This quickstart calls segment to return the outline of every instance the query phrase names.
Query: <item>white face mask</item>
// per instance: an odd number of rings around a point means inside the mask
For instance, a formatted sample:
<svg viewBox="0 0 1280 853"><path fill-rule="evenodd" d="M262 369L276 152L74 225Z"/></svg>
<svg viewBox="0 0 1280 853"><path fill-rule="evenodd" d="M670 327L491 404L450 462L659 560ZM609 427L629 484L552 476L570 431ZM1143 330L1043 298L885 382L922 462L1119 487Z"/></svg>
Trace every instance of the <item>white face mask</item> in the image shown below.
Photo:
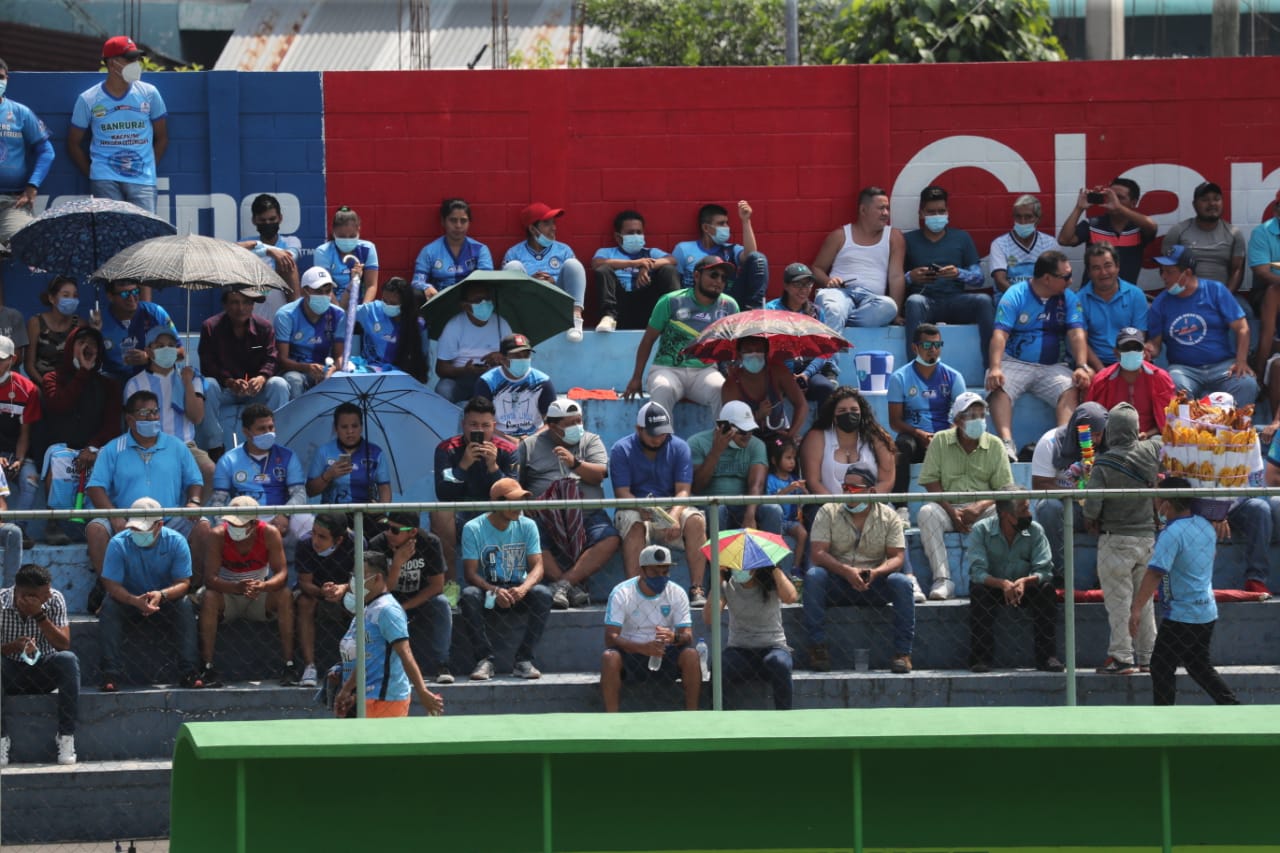
<svg viewBox="0 0 1280 853"><path fill-rule="evenodd" d="M227 533L230 539L238 542L246 540L251 534L254 526L250 525L240 526L228 523L227 526Z"/></svg>
<svg viewBox="0 0 1280 853"><path fill-rule="evenodd" d="M125 82L132 84L138 82L143 74L142 63L136 60L125 65L121 71L121 75Z"/></svg>

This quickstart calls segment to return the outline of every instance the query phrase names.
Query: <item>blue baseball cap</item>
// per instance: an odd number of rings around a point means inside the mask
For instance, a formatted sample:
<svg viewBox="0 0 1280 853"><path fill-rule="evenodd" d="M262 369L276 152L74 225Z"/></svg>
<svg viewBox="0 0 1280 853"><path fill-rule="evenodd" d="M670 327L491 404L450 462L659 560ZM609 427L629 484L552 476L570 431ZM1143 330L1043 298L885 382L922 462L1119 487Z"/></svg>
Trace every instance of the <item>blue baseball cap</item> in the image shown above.
<svg viewBox="0 0 1280 853"><path fill-rule="evenodd" d="M145 336L145 346L151 346L161 336L166 335L173 338L177 344L181 342L178 336L169 326L163 324L154 326L148 330Z"/></svg>
<svg viewBox="0 0 1280 853"><path fill-rule="evenodd" d="M1194 270L1196 260L1193 252L1189 247L1182 245L1175 245L1166 254L1153 257L1155 262L1163 266L1176 266L1181 269Z"/></svg>

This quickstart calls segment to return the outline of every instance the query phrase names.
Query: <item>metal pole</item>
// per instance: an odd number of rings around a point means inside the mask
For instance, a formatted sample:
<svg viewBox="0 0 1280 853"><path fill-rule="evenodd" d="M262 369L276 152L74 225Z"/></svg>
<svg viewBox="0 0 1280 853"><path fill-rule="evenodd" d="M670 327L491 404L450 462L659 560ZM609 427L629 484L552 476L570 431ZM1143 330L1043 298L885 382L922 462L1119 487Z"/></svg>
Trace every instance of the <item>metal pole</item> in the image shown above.
<svg viewBox="0 0 1280 853"><path fill-rule="evenodd" d="M352 584L356 605L354 617L356 644L355 679L356 677L357 718L366 717L366 636L364 619L365 605L364 560L364 512L357 511L354 515L354 537L355 553L352 577Z"/></svg>
<svg viewBox="0 0 1280 853"><path fill-rule="evenodd" d="M800 64L799 57L798 15L797 0L786 0L785 7L785 60L787 65L795 66Z"/></svg>
<svg viewBox="0 0 1280 853"><path fill-rule="evenodd" d="M723 672L721 662L721 589L720 578L719 521L718 504L713 503L707 508L708 522L707 528L710 545L710 560L707 570L707 590L710 594L706 606L712 608L711 629L711 647L710 651L713 698L713 710L719 711L723 710Z"/></svg>
<svg viewBox="0 0 1280 853"><path fill-rule="evenodd" d="M1075 504L1074 499L1064 499L1063 522L1064 537L1063 560L1064 582L1064 628L1066 691L1066 705L1073 706L1077 705L1076 646L1076 635L1074 589L1074 524Z"/></svg>

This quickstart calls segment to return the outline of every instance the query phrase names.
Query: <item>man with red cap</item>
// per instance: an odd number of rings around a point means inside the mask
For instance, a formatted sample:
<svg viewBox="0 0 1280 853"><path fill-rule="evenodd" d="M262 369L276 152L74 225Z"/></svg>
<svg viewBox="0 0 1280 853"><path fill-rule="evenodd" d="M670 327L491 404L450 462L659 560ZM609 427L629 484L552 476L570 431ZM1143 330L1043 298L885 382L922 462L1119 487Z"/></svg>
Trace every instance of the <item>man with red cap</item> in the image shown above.
<svg viewBox="0 0 1280 853"><path fill-rule="evenodd" d="M585 269L568 245L556 240L557 219L565 214L565 209L554 209L542 202L534 202L521 212L521 222L524 229L524 239L507 250L503 260L503 270L522 272L561 288L573 298L574 306L573 326L566 335L570 342L580 342L583 338L583 320L582 313L586 282Z"/></svg>

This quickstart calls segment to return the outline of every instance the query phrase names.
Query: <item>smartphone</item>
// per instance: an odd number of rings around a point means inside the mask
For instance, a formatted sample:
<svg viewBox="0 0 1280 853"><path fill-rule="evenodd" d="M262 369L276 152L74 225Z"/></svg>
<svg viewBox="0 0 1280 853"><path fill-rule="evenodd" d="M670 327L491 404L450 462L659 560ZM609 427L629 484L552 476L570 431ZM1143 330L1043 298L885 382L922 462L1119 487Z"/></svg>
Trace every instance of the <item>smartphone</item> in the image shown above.
<svg viewBox="0 0 1280 853"><path fill-rule="evenodd" d="M936 263L930 263L928 266L928 270L932 273L937 274L941 271L942 267Z"/></svg>
<svg viewBox="0 0 1280 853"><path fill-rule="evenodd" d="M731 433L734 428L731 424L727 423L722 423L718 425L719 431L723 434L727 435Z"/></svg>
<svg viewBox="0 0 1280 853"><path fill-rule="evenodd" d="M1103 192L1091 191L1086 194L1086 201L1090 204L1101 204L1105 203L1105 195Z"/></svg>
<svg viewBox="0 0 1280 853"><path fill-rule="evenodd" d="M494 609L496 602L496 592L491 589L486 591L484 605L485 609Z"/></svg>
<svg viewBox="0 0 1280 853"><path fill-rule="evenodd" d="M468 435L468 439L469 443L477 444L484 443L485 440L483 431L471 431Z"/></svg>
<svg viewBox="0 0 1280 853"><path fill-rule="evenodd" d="M341 453L338 458L338 461L341 463L351 464L352 460L352 455L349 453Z"/></svg>

